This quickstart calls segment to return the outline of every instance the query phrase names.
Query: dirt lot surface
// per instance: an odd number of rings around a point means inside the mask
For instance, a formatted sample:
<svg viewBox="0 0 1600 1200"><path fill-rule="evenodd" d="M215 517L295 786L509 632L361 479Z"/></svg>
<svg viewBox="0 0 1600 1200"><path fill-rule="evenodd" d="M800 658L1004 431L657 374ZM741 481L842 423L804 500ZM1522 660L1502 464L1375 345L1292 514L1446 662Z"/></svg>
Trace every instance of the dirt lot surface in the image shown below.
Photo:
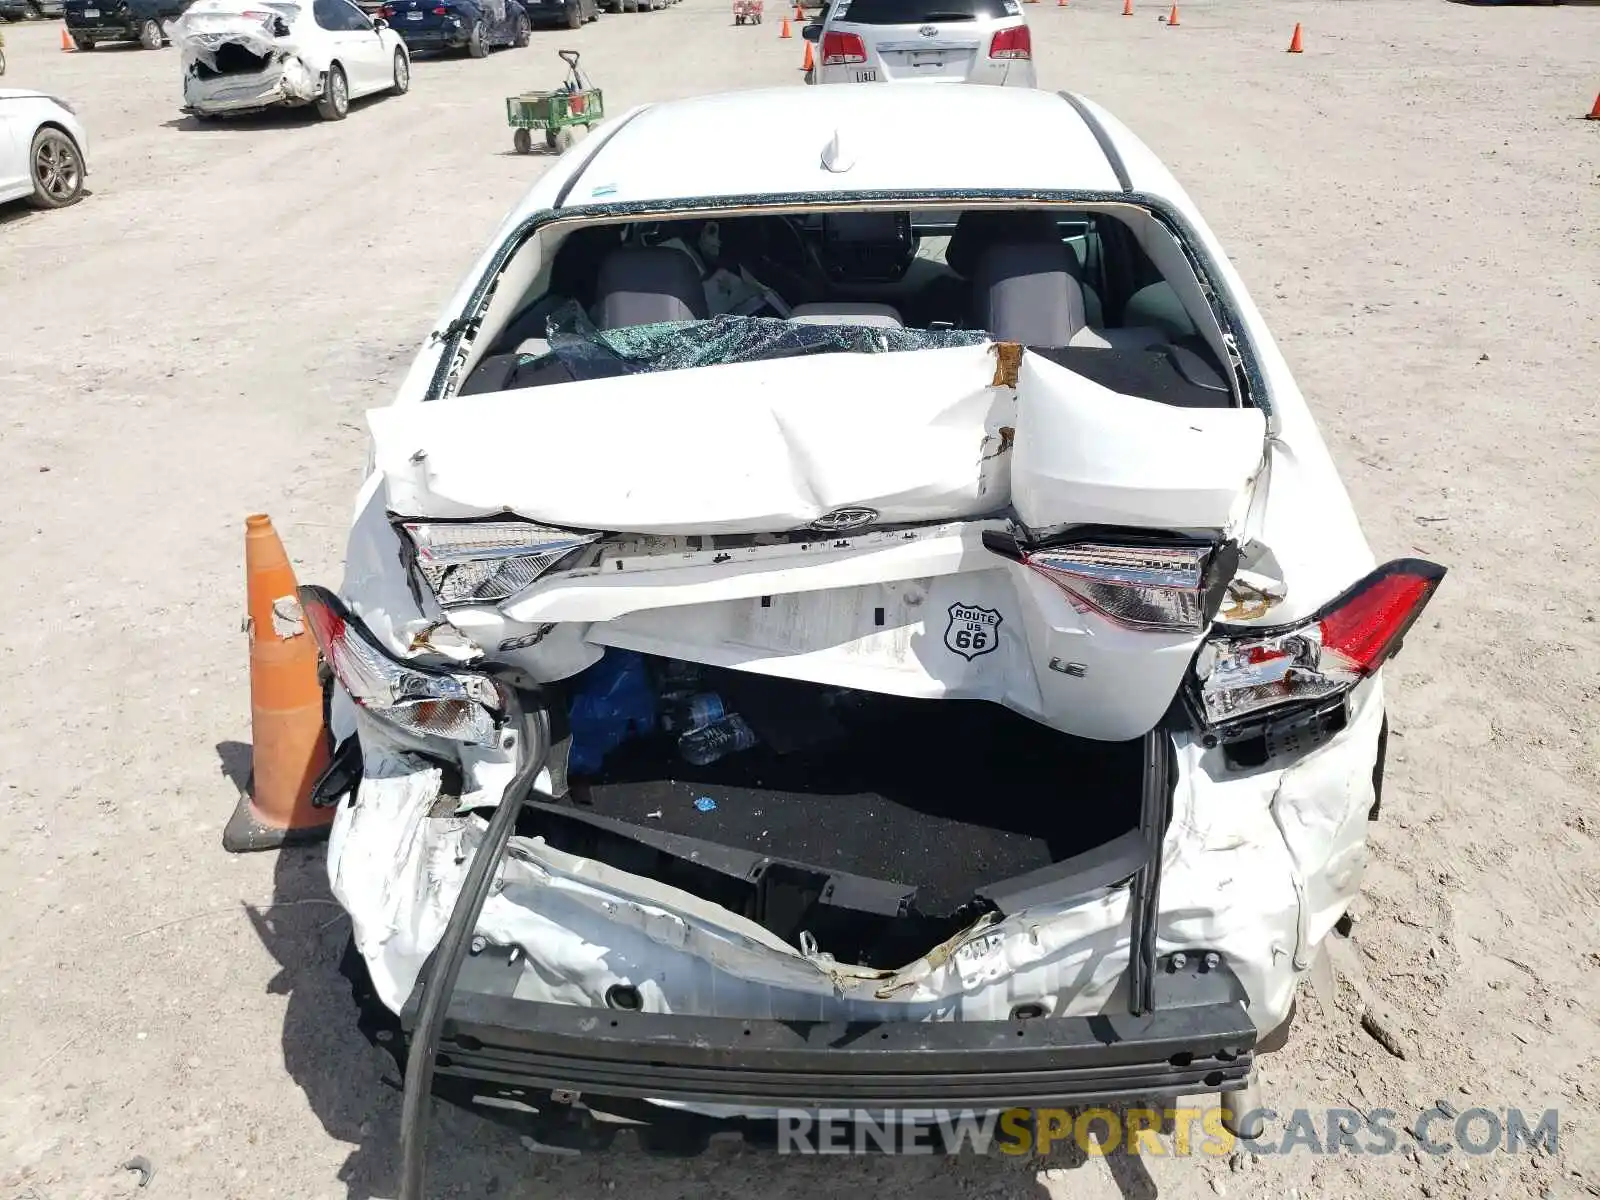
<svg viewBox="0 0 1600 1200"><path fill-rule="evenodd" d="M723 0L690 0L662 12L617 16L482 60L419 61L409 96L360 103L342 125L294 115L205 128L181 116L176 51L58 52L58 23L7 26L8 86L32 86L73 99L93 137L92 197L58 214L0 209L0 610L6 699L0 751L0 1200L132 1195L131 1155L146 1154L158 1172L140 1197L391 1197L399 1095L363 1039L336 964L348 926L326 891L320 851L230 858L218 842L250 740L241 573L243 515L272 512L306 580L334 581L364 448L362 410L385 402L441 300L548 159L512 156L501 97L558 80L557 46L578 46L613 108L708 90L799 81L800 40L779 41L776 22L735 29ZM689 1162L625 1152L571 1159L538 1154L465 1113L435 1117L432 1195L678 1198L869 1194L894 1200L983 1196L1570 1197L1600 1194L1600 599L1600 124L1581 121L1600 85L1600 8L1475 8L1433 0L1185 3L1175 30L1146 2L1128 19L1114 0L1030 7L1041 81L1104 101L1171 163L1229 247L1318 412L1379 557L1418 553L1448 564L1452 574L1393 672L1389 792L1342 980L1303 999L1295 1037L1262 1072L1272 1106L1389 1108L1407 1117L1434 1104L1561 1111L1558 1154L1221 1159L795 1160L722 1145ZM1403 1041L1396 1059L1358 1026L1363 995ZM1284 54L1294 21L1305 22L1306 54Z"/></svg>

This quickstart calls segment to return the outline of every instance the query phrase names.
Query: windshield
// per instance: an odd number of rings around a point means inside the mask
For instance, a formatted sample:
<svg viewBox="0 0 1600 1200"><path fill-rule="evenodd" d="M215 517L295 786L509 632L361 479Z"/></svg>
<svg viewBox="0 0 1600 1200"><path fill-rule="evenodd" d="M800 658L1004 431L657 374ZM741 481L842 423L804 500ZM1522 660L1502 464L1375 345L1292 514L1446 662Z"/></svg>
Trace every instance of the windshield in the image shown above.
<svg viewBox="0 0 1600 1200"><path fill-rule="evenodd" d="M1021 15L1018 0L839 0L831 7L834 21L873 25L916 25L931 23L998 19L1002 17Z"/></svg>

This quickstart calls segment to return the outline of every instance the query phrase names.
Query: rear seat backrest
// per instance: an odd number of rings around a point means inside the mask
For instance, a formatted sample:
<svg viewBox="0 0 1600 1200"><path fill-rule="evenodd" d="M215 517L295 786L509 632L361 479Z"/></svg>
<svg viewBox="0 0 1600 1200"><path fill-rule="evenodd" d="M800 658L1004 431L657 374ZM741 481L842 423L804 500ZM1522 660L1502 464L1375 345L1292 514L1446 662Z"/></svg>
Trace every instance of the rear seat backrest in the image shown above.
<svg viewBox="0 0 1600 1200"><path fill-rule="evenodd" d="M601 263L597 276L593 318L601 330L659 322L704 319L709 315L705 292L695 262L682 251L669 247L625 246L611 251Z"/></svg>
<svg viewBox="0 0 1600 1200"><path fill-rule="evenodd" d="M1059 241L997 244L986 248L977 257L972 276L973 322L999 340L1043 347L1065 347L1087 323L1083 293L1067 262L1073 252Z"/></svg>

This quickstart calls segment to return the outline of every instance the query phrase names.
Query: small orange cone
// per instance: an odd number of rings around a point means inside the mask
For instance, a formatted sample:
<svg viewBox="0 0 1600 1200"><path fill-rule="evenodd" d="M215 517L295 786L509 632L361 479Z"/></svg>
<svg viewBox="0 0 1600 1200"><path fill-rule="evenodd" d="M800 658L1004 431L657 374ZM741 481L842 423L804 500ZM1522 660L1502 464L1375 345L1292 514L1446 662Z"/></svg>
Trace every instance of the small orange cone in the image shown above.
<svg viewBox="0 0 1600 1200"><path fill-rule="evenodd" d="M782 20L780 35L780 39L790 39L792 36L790 25L790 21L787 17Z"/></svg>
<svg viewBox="0 0 1600 1200"><path fill-rule="evenodd" d="M60 35L61 39L60 49L65 52L74 52L76 48L69 36L66 29L63 28Z"/></svg>
<svg viewBox="0 0 1600 1200"><path fill-rule="evenodd" d="M1293 31L1291 42L1288 48L1288 53L1303 53L1303 47L1302 31L1300 23L1297 22Z"/></svg>
<svg viewBox="0 0 1600 1200"><path fill-rule="evenodd" d="M1068 0L1058 0L1057 7L1068 7Z"/></svg>
<svg viewBox="0 0 1600 1200"><path fill-rule="evenodd" d="M794 15L794 21L801 22L805 21L805 16L802 4L796 1Z"/></svg>
<svg viewBox="0 0 1600 1200"><path fill-rule="evenodd" d="M1591 111L1586 115L1585 119L1597 121L1600 121L1600 95L1597 95L1594 105Z"/></svg>
<svg viewBox="0 0 1600 1200"><path fill-rule="evenodd" d="M1122 15L1127 16L1134 16L1132 0L1124 0L1124 5Z"/></svg>
<svg viewBox="0 0 1600 1200"><path fill-rule="evenodd" d="M247 518L245 547L252 725L252 778L223 834L224 849L233 852L264 850L324 838L336 810L311 806L312 786L329 763L329 746L323 718L323 692L318 676L318 649L300 613L295 575L269 517L260 513Z"/></svg>
<svg viewBox="0 0 1600 1200"><path fill-rule="evenodd" d="M1175 27L1179 25L1179 14L1177 4L1173 4L1167 21L1168 27Z"/></svg>
<svg viewBox="0 0 1600 1200"><path fill-rule="evenodd" d="M802 71L813 71L814 61L812 46L810 42L805 42L804 53L801 68Z"/></svg>

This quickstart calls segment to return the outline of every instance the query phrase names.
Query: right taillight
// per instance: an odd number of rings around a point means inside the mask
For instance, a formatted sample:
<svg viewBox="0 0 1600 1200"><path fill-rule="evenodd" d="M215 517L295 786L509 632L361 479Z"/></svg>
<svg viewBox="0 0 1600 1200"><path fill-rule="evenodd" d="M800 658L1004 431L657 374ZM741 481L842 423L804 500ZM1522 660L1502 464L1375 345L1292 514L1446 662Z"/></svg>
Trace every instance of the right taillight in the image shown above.
<svg viewBox="0 0 1600 1200"><path fill-rule="evenodd" d="M1306 621L1261 631L1218 625L1196 657L1195 684L1201 712L1208 726L1220 725L1270 709L1320 701L1342 693L1376 672L1399 648L1402 638L1424 609L1445 574L1445 568L1424 560L1403 558L1380 567Z"/></svg>
<svg viewBox="0 0 1600 1200"><path fill-rule="evenodd" d="M866 61L866 52L863 40L859 35L852 33L826 32L822 42L822 65L827 66L858 64Z"/></svg>
<svg viewBox="0 0 1600 1200"><path fill-rule="evenodd" d="M1017 27L1002 30L994 34L989 51L989 58L997 59L1031 60L1031 32L1025 24Z"/></svg>
<svg viewBox="0 0 1600 1200"><path fill-rule="evenodd" d="M379 7L379 16L386 20L392 19L395 11L391 5L386 4Z"/></svg>

